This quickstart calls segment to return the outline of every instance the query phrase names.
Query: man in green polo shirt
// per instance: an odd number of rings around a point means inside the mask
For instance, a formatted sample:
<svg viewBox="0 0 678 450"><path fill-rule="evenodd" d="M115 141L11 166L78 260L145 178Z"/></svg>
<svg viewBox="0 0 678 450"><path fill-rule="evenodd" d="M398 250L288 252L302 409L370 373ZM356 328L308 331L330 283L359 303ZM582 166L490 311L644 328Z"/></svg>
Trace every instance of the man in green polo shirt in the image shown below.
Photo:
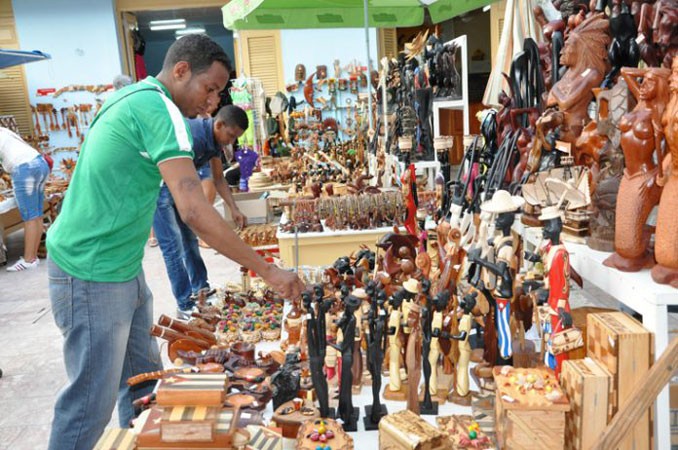
<svg viewBox="0 0 678 450"><path fill-rule="evenodd" d="M205 242L224 255L259 274L273 288L286 298L298 297L304 286L297 276L268 264L238 238L204 196L192 160L192 138L185 117L193 117L213 108L228 80L230 61L219 45L205 35L190 35L177 40L169 49L160 74L119 90L105 103L90 128L59 217L48 233L47 246L50 257L48 264L50 296L54 318L64 337L64 356L69 383L56 400L49 449L91 449L109 422L117 398L121 426L126 427L133 416L132 400L148 393L150 389L130 390L126 385L126 379L135 374L162 369L157 344L149 333L152 322L152 296L145 282L141 265L144 246L150 230L161 181L167 184L182 218Z"/></svg>

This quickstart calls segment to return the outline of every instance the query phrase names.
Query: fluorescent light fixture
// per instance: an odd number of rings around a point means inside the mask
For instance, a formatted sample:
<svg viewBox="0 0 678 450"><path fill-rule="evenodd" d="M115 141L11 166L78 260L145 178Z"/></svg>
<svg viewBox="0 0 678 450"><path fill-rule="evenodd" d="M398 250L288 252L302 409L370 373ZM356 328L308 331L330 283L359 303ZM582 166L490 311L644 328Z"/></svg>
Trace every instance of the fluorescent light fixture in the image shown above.
<svg viewBox="0 0 678 450"><path fill-rule="evenodd" d="M158 20L153 20L149 22L149 26L158 25L181 24L185 24L185 19L181 18L179 19Z"/></svg>
<svg viewBox="0 0 678 450"><path fill-rule="evenodd" d="M154 31L161 30L169 30L186 29L186 23L185 19L170 19L168 20L155 20L149 22L149 28Z"/></svg>
<svg viewBox="0 0 678 450"><path fill-rule="evenodd" d="M205 28L201 27L190 27L185 29L177 30L175 33L176 36L182 36L190 34L198 34L205 33Z"/></svg>
<svg viewBox="0 0 678 450"><path fill-rule="evenodd" d="M491 7L491 5L487 4L489 5L484 6L482 10L484 12L486 12L490 11Z"/></svg>

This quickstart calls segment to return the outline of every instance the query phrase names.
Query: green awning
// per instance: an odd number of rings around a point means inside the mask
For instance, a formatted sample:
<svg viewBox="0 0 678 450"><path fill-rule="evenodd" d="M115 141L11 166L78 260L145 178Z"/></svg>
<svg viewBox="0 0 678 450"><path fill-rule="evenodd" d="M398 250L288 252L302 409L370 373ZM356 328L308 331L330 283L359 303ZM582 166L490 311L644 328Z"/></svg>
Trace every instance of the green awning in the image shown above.
<svg viewBox="0 0 678 450"><path fill-rule="evenodd" d="M336 28L356 28L365 26L364 19L363 0L233 0L222 8L224 25L227 29L240 30L273 29ZM424 11L427 7L433 23L438 23L490 3L497 0L447 0L427 1L428 6L419 0L368 0L368 19L370 27L387 28L419 26L424 22Z"/></svg>

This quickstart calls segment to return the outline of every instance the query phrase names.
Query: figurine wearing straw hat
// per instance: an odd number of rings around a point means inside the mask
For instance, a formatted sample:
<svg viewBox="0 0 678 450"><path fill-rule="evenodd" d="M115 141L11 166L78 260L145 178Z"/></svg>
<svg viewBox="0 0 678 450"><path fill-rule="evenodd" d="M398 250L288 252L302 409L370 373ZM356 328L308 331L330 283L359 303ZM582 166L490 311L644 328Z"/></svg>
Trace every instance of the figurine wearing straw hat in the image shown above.
<svg viewBox="0 0 678 450"><path fill-rule="evenodd" d="M551 336L567 328L572 327L572 318L570 313L569 296L569 286L570 274L569 253L561 241L560 236L563 224L562 219L562 213L558 206L548 206L543 209L539 219L543 224L543 242L539 249L539 254L526 253L526 259L533 262L543 261L544 267L544 279L543 284L537 291L538 304L546 301L551 321L546 321L543 327L546 345L545 358L545 364L555 370L556 376L559 377L562 364L568 357L567 351L555 356L551 350Z"/></svg>
<svg viewBox="0 0 678 450"><path fill-rule="evenodd" d="M487 258L482 258L477 250L470 252L468 258L469 262L485 269L497 276L495 287L491 293L477 277L473 277L472 282L480 289L487 299L494 307L494 319L497 335L496 342L485 342L486 347L485 360L491 365L503 365L512 364L512 357L513 353L510 323L510 308L513 295L513 282L517 267L514 241L511 230L516 214L525 201L519 196L512 196L506 190L497 190L491 199L480 206L482 211L496 215L495 224L499 234L494 240L494 260ZM488 325L492 324L489 319ZM493 346L496 350L492 351Z"/></svg>

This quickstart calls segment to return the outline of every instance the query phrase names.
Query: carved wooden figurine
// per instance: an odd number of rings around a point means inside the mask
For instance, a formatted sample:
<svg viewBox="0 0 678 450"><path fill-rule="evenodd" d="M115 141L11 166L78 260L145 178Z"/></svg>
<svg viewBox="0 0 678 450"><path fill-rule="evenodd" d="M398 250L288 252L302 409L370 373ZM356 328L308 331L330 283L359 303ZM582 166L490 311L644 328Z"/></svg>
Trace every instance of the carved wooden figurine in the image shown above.
<svg viewBox="0 0 678 450"><path fill-rule="evenodd" d="M456 366L455 389L448 397L450 401L463 406L471 406L471 397L469 387L469 364L472 350L468 339L472 325L472 311L476 304L476 300L477 292L465 295L461 303L461 316L459 326L459 334L451 337L458 341L459 349L459 359Z"/></svg>
<svg viewBox="0 0 678 450"><path fill-rule="evenodd" d="M420 325L423 344L422 349L422 356L424 380L424 393L423 400L420 404L420 413L426 415L438 415L438 402L433 402L430 393L432 372L437 370L437 360L431 365L430 357L433 337L432 330L432 325L433 305L431 304L430 287L430 281L425 278L421 282L421 292L420 296L421 314L421 321Z"/></svg>
<svg viewBox="0 0 678 450"><path fill-rule="evenodd" d="M450 296L450 292L446 290L436 294L433 300L433 311L431 323L431 347L428 359L432 369L429 388L430 395L435 396L438 394L438 361L441 353L440 338L443 327L443 313L447 307Z"/></svg>
<svg viewBox="0 0 678 450"><path fill-rule="evenodd" d="M421 308L418 303L412 302L408 312L407 321L410 331L406 348L406 354L405 358L408 376L408 384L407 409L417 414L420 414L420 409L418 389L421 378L422 360L422 348L421 313Z"/></svg>
<svg viewBox="0 0 678 450"><path fill-rule="evenodd" d="M650 236L644 229L647 218L654 207L660 200L661 188L656 181L663 178L662 166L654 163L655 155L658 161L663 160L661 119L668 99L668 70L657 68L642 69L622 68L621 73L631 92L638 102L635 108L623 117L620 126L622 132L621 146L624 153L626 168L618 191L615 236L615 254L605 260L604 264L625 271L637 271L653 263L647 248ZM638 82L638 77L643 77L642 84Z"/></svg>
<svg viewBox="0 0 678 450"><path fill-rule="evenodd" d="M342 425L345 431L356 431L359 413L358 409L353 407L352 396L352 382L353 375L351 369L353 361L354 338L356 331L356 319L354 314L356 309L360 306L361 301L356 297L349 295L344 298L344 312L338 324L343 334L343 339L340 345L333 345L341 354L342 367L341 374L339 398L338 417L343 421Z"/></svg>
<svg viewBox="0 0 678 450"><path fill-rule="evenodd" d="M561 54L560 64L569 68L563 78L553 85L547 100L547 106L558 106L559 111L564 113L564 121L560 128L560 139L564 141L574 143L587 120L587 106L593 98L592 88L600 86L607 71L608 65L606 48L610 40L608 29L609 23L603 14L595 14L585 20L578 26L570 32Z"/></svg>
<svg viewBox="0 0 678 450"><path fill-rule="evenodd" d="M568 359L567 351L556 356L550 351L552 335L572 326L572 318L570 314L569 295L570 268L569 259L569 253L561 241L560 236L562 229L562 214L557 206L551 206L543 209L542 214L538 217L543 223L543 234L544 242L537 255L526 252L526 259L533 262L544 262L544 282L534 281L526 282L528 289L532 287L540 287L537 291L538 303L547 303L550 319L544 325L544 341L546 343L545 364L554 370L558 378L560 373L562 362Z"/></svg>
<svg viewBox="0 0 678 450"><path fill-rule="evenodd" d="M493 196L491 200L482 204L481 209L485 212L496 214L496 227L499 234L494 240L494 262L481 258L477 249L468 254L469 263L475 263L491 272L497 276L496 285L491 293L482 280L471 280L476 286L480 288L486 298L494 307L494 317L497 334L496 356L493 360L491 351L486 348L486 353L489 358L485 360L490 366L512 364L512 338L510 325L511 309L511 303L513 296L513 282L517 267L517 263L511 227L515 219L515 215L523 203L522 197L512 197L507 191L499 190ZM486 341L486 345L493 345ZM470 271L469 276L474 276Z"/></svg>
<svg viewBox="0 0 678 450"><path fill-rule="evenodd" d="M400 337L402 332L401 327L402 313L401 309L404 298L401 289L392 295L389 300L391 311L389 316L387 332L388 336L389 352L389 383L384 392L384 398L391 399L404 399L400 374L402 345Z"/></svg>
<svg viewBox="0 0 678 450"><path fill-rule="evenodd" d="M380 400L381 380L381 372L386 346L386 315L385 306L386 296L384 290L377 290L374 282L370 282L366 289L371 298L370 308L368 316L368 321L369 331L367 334L367 359L369 371L372 379L371 385L372 391L372 405L365 405L365 410L364 423L366 430L377 429L380 419L388 413L385 405L381 404Z"/></svg>
<svg viewBox="0 0 678 450"><path fill-rule="evenodd" d="M673 58L672 71L670 78L670 99L662 119L668 154L665 161L668 169L666 176L667 180L658 180L664 186L659 207L655 240L655 255L657 262L651 273L655 283L670 284L674 287L678 288L678 230L678 80L678 58Z"/></svg>
<svg viewBox="0 0 678 450"><path fill-rule="evenodd" d="M281 344L281 349L286 350L292 346L299 346L301 342L302 320L303 320L301 311L298 300L294 300L292 303L292 308L285 318L284 323L285 329L288 335L287 339Z"/></svg>
<svg viewBox="0 0 678 450"><path fill-rule="evenodd" d="M302 293L303 305L307 312L306 322L308 347L309 362L313 386L319 405L319 409L321 417L328 417L330 413L329 404L329 398L327 380L323 372L323 364L326 352L326 336L324 311L322 305L322 298L316 298L318 309L317 316L315 311L310 291Z"/></svg>

